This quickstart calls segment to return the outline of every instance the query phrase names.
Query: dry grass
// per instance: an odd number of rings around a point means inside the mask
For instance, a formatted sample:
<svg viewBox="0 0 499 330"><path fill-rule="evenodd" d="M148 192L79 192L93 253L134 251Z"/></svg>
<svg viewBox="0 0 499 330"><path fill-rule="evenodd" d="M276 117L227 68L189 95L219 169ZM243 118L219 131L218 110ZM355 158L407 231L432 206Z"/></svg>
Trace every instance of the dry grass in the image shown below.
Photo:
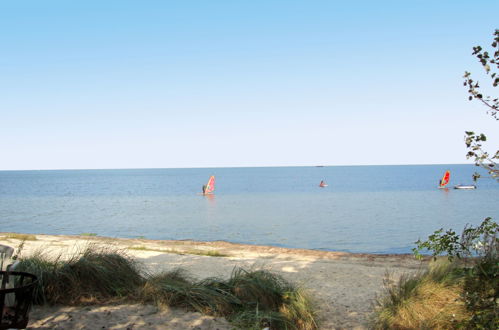
<svg viewBox="0 0 499 330"><path fill-rule="evenodd" d="M215 257L226 257L231 256L214 250L208 250L210 251L204 250L188 250L184 252L187 254L194 255L206 256Z"/></svg>
<svg viewBox="0 0 499 330"><path fill-rule="evenodd" d="M11 233L4 235L5 239L13 239L25 241L36 241L37 239L37 237L35 235L27 234Z"/></svg>
<svg viewBox="0 0 499 330"><path fill-rule="evenodd" d="M463 321L469 319L470 315L462 298L463 288L462 274L459 274L457 265L446 262L441 262L432 265L427 272L411 276L402 276L397 284L388 285L386 289L387 294L379 301L373 325L373 329L453 329Z"/></svg>
<svg viewBox="0 0 499 330"><path fill-rule="evenodd" d="M462 287L458 285L451 286L447 286L440 283L431 282L427 282L419 285L412 296L403 303L399 308L396 314L392 316L390 328L399 329L455 329L456 323L468 318L469 316L464 303L461 297L462 291Z"/></svg>
<svg viewBox="0 0 499 330"><path fill-rule="evenodd" d="M136 262L119 250L110 248L98 248L90 245L84 251L76 254L67 260L62 260L61 256L53 258L47 257L43 252L39 251L27 258L21 258L17 270L35 274L38 278L39 287L35 296L35 303L42 304L46 303L51 304L77 305L95 303L104 303L112 300L126 298L135 292L135 288L141 285L144 281Z"/></svg>
<svg viewBox="0 0 499 330"><path fill-rule="evenodd" d="M184 251L172 249L157 249L149 248L142 246L131 246L133 247L128 247L129 250L150 251L165 253L169 253L183 255L189 254L190 255L195 255L215 257L227 257L230 255L213 250L200 250L192 249Z"/></svg>
<svg viewBox="0 0 499 330"><path fill-rule="evenodd" d="M279 311L286 319L291 320L291 323L297 325L298 329L308 330L317 329L318 327L316 320L317 316L315 310L317 309L311 304L312 299L308 295L307 293L300 289L295 290L287 293L284 298L286 302L285 304L281 305Z"/></svg>

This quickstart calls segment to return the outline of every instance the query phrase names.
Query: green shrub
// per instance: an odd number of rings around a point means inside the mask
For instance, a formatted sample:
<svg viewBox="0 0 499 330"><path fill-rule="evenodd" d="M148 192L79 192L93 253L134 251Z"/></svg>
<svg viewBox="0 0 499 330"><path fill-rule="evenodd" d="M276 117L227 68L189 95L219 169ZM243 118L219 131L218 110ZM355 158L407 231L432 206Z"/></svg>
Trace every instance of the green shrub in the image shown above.
<svg viewBox="0 0 499 330"><path fill-rule="evenodd" d="M498 293L499 283L498 277L499 273L499 241L498 237L499 225L488 217L478 227L466 226L460 236L452 230L448 230L444 233L442 228L429 236L427 241L417 240L417 248L413 249L416 256L421 257L420 251L429 250L435 259L439 254L446 254L449 260L456 258L461 262L460 268L461 276L464 280L462 285L463 291L462 295L467 309L471 314L470 318L461 322L460 326L472 329L494 329L499 328L499 297Z"/></svg>
<svg viewBox="0 0 499 330"><path fill-rule="evenodd" d="M499 296L499 260L496 258L486 258L481 260L472 268L468 271L465 277L464 288L464 297L468 310L472 313L472 317L466 323L466 327L473 329L499 329L499 310L498 306Z"/></svg>

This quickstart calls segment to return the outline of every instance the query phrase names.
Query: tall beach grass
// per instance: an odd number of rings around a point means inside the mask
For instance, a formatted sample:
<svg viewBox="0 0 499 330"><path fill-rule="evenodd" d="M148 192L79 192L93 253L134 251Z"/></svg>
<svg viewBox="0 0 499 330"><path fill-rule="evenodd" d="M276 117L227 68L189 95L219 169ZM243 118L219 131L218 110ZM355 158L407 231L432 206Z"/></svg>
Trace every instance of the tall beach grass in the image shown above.
<svg viewBox="0 0 499 330"><path fill-rule="evenodd" d="M288 282L278 275L265 270L247 270L236 268L228 279L212 278L201 280L194 280L184 270L176 269L164 273L149 275L144 273L140 264L130 257L123 251L110 248L99 248L92 245L69 258L56 257L51 258L39 252L27 257L22 257L16 270L29 272L38 276L39 282L34 303L42 304L83 305L122 302L153 304L160 306L174 306L201 312L205 314L225 317L237 327L247 329L261 329L265 327L272 329L317 329L314 307L304 291Z"/></svg>
<svg viewBox="0 0 499 330"><path fill-rule="evenodd" d="M115 299L125 298L134 292L136 287L142 284L144 280L139 271L139 266L136 262L121 251L110 248L99 248L91 246L65 260L60 257L50 258L40 251L27 258L21 258L16 270L25 271L37 275L40 283L35 299L35 303L43 304L47 303L54 304L75 305L89 303L100 303Z"/></svg>
<svg viewBox="0 0 499 330"><path fill-rule="evenodd" d="M462 272L456 262L442 261L431 264L428 270L419 274L401 276L397 283L385 283L385 294L377 302L376 311L372 323L372 328L377 329L453 329L471 316L467 310L462 295L463 291L462 287L463 283Z"/></svg>

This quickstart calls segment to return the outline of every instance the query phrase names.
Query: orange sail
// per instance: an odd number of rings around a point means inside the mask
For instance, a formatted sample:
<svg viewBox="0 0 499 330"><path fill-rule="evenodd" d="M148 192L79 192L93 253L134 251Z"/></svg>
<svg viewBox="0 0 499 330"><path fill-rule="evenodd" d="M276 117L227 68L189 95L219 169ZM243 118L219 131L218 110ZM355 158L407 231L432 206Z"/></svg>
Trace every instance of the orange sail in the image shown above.
<svg viewBox="0 0 499 330"><path fill-rule="evenodd" d="M206 188L205 188L203 193L206 194L212 194L215 188L215 176L211 176L209 179L207 185L206 183Z"/></svg>
<svg viewBox="0 0 499 330"><path fill-rule="evenodd" d="M449 182L450 178L450 172L448 169L444 174L441 180L440 181L439 187L442 188L446 186Z"/></svg>

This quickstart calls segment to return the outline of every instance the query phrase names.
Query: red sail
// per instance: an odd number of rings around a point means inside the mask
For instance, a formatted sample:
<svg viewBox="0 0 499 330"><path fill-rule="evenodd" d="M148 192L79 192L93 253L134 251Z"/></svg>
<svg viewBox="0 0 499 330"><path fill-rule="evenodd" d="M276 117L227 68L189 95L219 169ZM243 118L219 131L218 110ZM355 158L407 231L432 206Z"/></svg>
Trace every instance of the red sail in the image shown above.
<svg viewBox="0 0 499 330"><path fill-rule="evenodd" d="M209 179L207 185L206 183L206 188L204 192L205 194L209 194L213 193L213 192L215 188L215 176L211 176Z"/></svg>
<svg viewBox="0 0 499 330"><path fill-rule="evenodd" d="M450 172L448 169L443 176L440 182L440 187L444 187L445 186L449 183L450 177Z"/></svg>

